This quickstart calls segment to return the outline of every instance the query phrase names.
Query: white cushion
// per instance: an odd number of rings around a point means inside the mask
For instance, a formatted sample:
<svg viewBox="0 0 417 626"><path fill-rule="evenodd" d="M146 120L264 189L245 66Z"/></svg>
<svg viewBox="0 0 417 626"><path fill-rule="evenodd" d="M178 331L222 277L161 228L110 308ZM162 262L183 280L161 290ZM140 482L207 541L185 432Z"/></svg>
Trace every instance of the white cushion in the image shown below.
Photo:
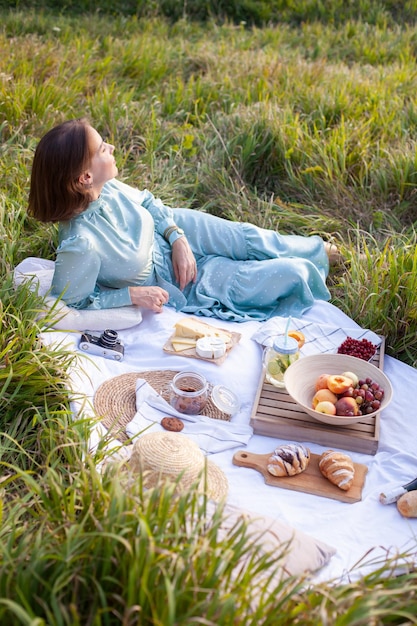
<svg viewBox="0 0 417 626"><path fill-rule="evenodd" d="M108 328L115 330L121 330L135 326L142 321L141 308L134 306L129 306L98 310L86 309L80 310L67 306L62 300L58 300L50 295L51 286L54 270L54 261L33 257L29 257L16 266L14 273L14 283L15 287L27 281L31 289L44 298L45 313L53 308L54 312L52 327L59 330L69 330L81 331L85 330L102 331Z"/></svg>
<svg viewBox="0 0 417 626"><path fill-rule="evenodd" d="M276 563L271 564L271 568L265 574L268 584L277 584L283 578L316 572L329 563L330 559L336 554L336 549L312 536L286 524L282 521L273 519L266 516L259 516L250 511L244 510L229 504L224 505L224 516L219 531L219 537L223 538L233 531L242 518L247 524L252 539L259 547L261 553L275 553L277 558ZM208 512L214 516L216 505L209 501ZM268 580L268 574L271 575L271 569L273 574L272 580ZM240 565L244 567L244 558Z"/></svg>

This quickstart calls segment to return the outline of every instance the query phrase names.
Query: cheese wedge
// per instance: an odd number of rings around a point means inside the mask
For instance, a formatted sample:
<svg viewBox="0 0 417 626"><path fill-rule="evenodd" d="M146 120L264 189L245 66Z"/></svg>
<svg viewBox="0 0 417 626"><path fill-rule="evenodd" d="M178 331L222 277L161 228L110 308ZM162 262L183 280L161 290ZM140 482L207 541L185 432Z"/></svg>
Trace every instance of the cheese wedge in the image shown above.
<svg viewBox="0 0 417 626"><path fill-rule="evenodd" d="M190 318L183 318L175 324L175 339L179 337L185 337L192 338L196 340L207 336L220 338L227 344L231 343L231 335L226 331L221 330L199 321L192 317Z"/></svg>
<svg viewBox="0 0 417 626"><path fill-rule="evenodd" d="M190 337L196 339L205 336L207 329L207 325L198 321L194 318L183 318L175 324L175 335L178 337Z"/></svg>

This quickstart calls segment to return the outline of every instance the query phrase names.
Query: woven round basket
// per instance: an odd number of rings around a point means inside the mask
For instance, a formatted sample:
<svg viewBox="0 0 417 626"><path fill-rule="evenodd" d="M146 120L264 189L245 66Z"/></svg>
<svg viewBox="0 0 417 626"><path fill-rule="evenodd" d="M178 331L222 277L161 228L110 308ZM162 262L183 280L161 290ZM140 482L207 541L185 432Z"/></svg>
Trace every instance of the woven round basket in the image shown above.
<svg viewBox="0 0 417 626"><path fill-rule="evenodd" d="M224 499L228 492L228 483L227 478L221 469L215 464L206 458L196 443L184 436L177 433L167 432L156 432L145 434L135 441L130 459L130 466L133 472L142 476L143 484L148 488L153 488L165 481L176 482L176 489L180 492L189 491L193 485L201 492L206 494L210 498L217 501Z"/></svg>
<svg viewBox="0 0 417 626"><path fill-rule="evenodd" d="M136 412L136 382L138 378L142 378L152 386L154 390L167 400L166 386L178 372L170 370L157 370L151 371L128 373L114 377L104 382L96 391L93 399L95 412L101 419L102 423L115 438L122 442L127 441L126 426L133 418ZM225 421L230 421L230 415L223 412L216 407L210 397L204 409L204 416Z"/></svg>

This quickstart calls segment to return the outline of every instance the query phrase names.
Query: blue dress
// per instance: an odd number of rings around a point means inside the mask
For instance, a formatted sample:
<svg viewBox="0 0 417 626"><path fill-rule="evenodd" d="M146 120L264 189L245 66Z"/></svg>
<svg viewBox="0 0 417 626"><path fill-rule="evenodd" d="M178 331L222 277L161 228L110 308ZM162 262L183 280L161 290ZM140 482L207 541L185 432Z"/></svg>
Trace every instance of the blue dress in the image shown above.
<svg viewBox="0 0 417 626"><path fill-rule="evenodd" d="M273 316L298 316L311 307L315 300L329 300L330 296L326 283L329 265L322 239L317 236L284 235L246 223L232 222L203 212L187 209L173 209L165 205L147 190L139 191L115 179L105 184L99 198L91 203L85 211L59 226L59 243L52 286L52 295L61 296L68 305L80 309L98 309L131 305L128 286L147 285L159 285L168 291L170 296L169 304L179 311L234 321L265 320ZM174 276L170 246L162 236L166 229L175 223L183 229L197 262L198 278L181 292Z"/></svg>

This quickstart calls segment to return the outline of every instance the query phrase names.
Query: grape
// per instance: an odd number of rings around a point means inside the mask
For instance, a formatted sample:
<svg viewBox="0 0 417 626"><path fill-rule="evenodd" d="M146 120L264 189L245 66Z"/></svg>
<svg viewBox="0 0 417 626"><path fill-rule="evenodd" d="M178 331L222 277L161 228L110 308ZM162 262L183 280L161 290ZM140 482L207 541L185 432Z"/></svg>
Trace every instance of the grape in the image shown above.
<svg viewBox="0 0 417 626"><path fill-rule="evenodd" d="M365 393L365 402L370 403L374 400L374 396L372 392L368 388Z"/></svg>
<svg viewBox="0 0 417 626"><path fill-rule="evenodd" d="M357 388L354 389L354 395L362 413L364 416L380 409L382 400L384 396L384 390L377 382L368 377L364 380L360 380Z"/></svg>
<svg viewBox="0 0 417 626"><path fill-rule="evenodd" d="M376 351L377 347L372 343L366 339L358 340L348 336L344 342L340 345L337 351L340 354L344 354L357 357L362 359L368 361L373 357Z"/></svg>
<svg viewBox="0 0 417 626"><path fill-rule="evenodd" d="M384 396L384 390L378 383L370 378L360 379L358 385L350 390L348 394L346 393L342 395L351 395L356 401L360 409L360 414L365 415L380 409L382 400Z"/></svg>

